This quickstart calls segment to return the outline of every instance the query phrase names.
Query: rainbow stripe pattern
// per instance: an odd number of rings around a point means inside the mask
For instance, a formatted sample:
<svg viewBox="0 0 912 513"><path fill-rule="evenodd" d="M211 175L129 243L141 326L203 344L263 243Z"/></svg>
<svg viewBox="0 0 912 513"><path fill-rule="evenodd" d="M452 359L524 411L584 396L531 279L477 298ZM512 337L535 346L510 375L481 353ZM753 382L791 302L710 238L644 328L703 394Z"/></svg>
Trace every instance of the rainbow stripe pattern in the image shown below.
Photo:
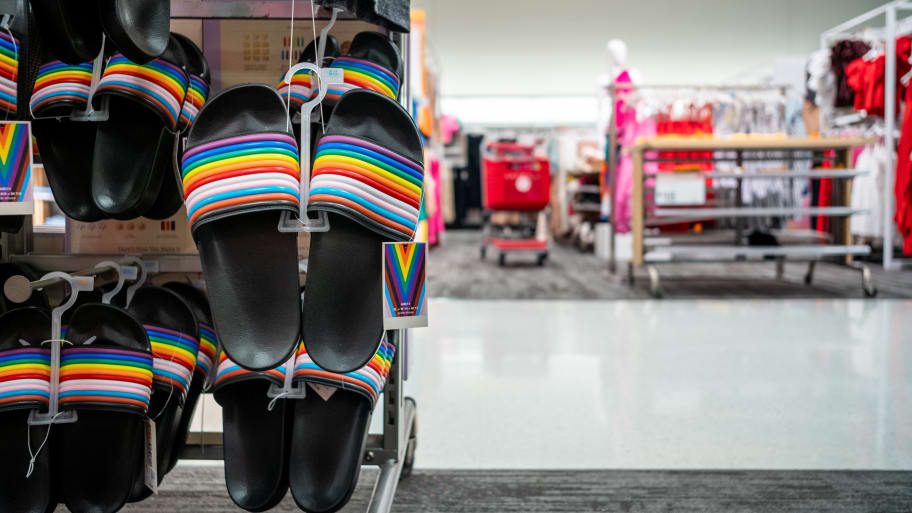
<svg viewBox="0 0 912 513"><path fill-rule="evenodd" d="M141 99L155 110L171 130L176 129L189 84L188 75L180 68L162 59L156 59L144 65L136 64L120 54L115 54L109 60L96 90L96 94L117 93Z"/></svg>
<svg viewBox="0 0 912 513"><path fill-rule="evenodd" d="M286 369L284 364L267 371L252 371L245 369L234 362L223 352L222 352L219 358L219 363L214 388L218 388L226 385L245 380L263 378L267 379L281 386L284 382Z"/></svg>
<svg viewBox="0 0 912 513"><path fill-rule="evenodd" d="M179 122L179 126L181 130L187 129L192 125L205 102L208 97L209 91L209 87L205 80L198 76L190 74L189 77L189 84L180 115Z"/></svg>
<svg viewBox="0 0 912 513"><path fill-rule="evenodd" d="M342 83L328 85L325 100L338 101L345 92L356 89L368 89L382 94L395 100L398 96L400 83L394 72L369 61L350 57L338 57L331 63L330 68L338 68L343 70L344 82ZM311 98L315 98L319 93L319 89L312 91Z"/></svg>
<svg viewBox="0 0 912 513"><path fill-rule="evenodd" d="M30 101L30 107L33 114L39 114L45 109L57 107L70 107L83 110L88 104L92 75L92 63L88 62L75 65L70 65L57 60L40 66Z"/></svg>
<svg viewBox="0 0 912 513"><path fill-rule="evenodd" d="M384 243L384 311L386 316L398 317L417 316L424 315L426 307L425 294L425 266L426 252L425 243L414 243Z"/></svg>
<svg viewBox="0 0 912 513"><path fill-rule="evenodd" d="M154 373L153 383L155 387L175 391L182 402L185 398L190 386L194 370L196 366L199 349L199 341L180 332L152 325L143 325L150 340L154 359L153 369Z"/></svg>
<svg viewBox="0 0 912 513"><path fill-rule="evenodd" d="M200 332L201 336L199 344L199 351L197 359L195 372L200 372L205 380L207 378L216 360L218 341L214 329L204 324L200 324Z"/></svg>
<svg viewBox="0 0 912 513"><path fill-rule="evenodd" d="M423 166L376 144L352 137L336 135L322 137L318 146L313 168L309 198L308 209L333 211L342 213L384 235L398 241L407 241L413 238L418 222L419 210L423 189Z"/></svg>
<svg viewBox="0 0 912 513"><path fill-rule="evenodd" d="M316 96L312 96L312 71L300 68L292 77L291 84L285 84L284 79L275 87L285 102L290 102L294 106L299 108L304 103Z"/></svg>
<svg viewBox="0 0 912 513"><path fill-rule="evenodd" d="M21 202L31 199L31 192L27 188L30 183L31 163L31 139L28 123L22 122L0 123L0 200Z"/></svg>
<svg viewBox="0 0 912 513"><path fill-rule="evenodd" d="M298 147L293 137L283 133L265 133L232 137L193 147L185 152L182 162L182 175L186 206L192 229L201 218L213 216L225 211L238 211L239 207L277 204L297 213L300 200L299 182L300 176Z"/></svg>
<svg viewBox="0 0 912 513"><path fill-rule="evenodd" d="M20 43L18 39L5 30L0 30L0 111L13 115L17 114L18 74Z"/></svg>
<svg viewBox="0 0 912 513"><path fill-rule="evenodd" d="M153 380L153 356L150 352L118 348L83 346L64 348L61 353L60 386L59 400L62 407L74 408L87 407L111 408L143 414L148 410Z"/></svg>
<svg viewBox="0 0 912 513"><path fill-rule="evenodd" d="M295 381L315 382L357 392L364 395L374 404L385 386L396 347L384 338L373 358L368 363L358 370L343 374L326 371L313 362L302 343L299 347L296 357L294 376Z"/></svg>
<svg viewBox="0 0 912 513"><path fill-rule="evenodd" d="M19 349L8 350L0 352L0 409L31 407L37 408L45 406L49 403L50 355L50 350L37 347L28 347Z"/></svg>

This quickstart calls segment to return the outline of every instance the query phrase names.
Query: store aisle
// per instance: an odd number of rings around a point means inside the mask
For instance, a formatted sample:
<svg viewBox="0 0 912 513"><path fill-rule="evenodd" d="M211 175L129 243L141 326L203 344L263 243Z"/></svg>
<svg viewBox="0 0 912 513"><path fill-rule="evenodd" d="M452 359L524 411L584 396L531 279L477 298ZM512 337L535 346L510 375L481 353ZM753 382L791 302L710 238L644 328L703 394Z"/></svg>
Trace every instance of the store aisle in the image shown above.
<svg viewBox="0 0 912 513"><path fill-rule="evenodd" d="M912 356L909 340L912 301L864 300L712 301L469 301L434 299L430 305L430 329L415 331L412 346L412 375L406 387L418 402L419 442L416 466L422 468L473 468L856 469L909 469L912 463Z"/></svg>

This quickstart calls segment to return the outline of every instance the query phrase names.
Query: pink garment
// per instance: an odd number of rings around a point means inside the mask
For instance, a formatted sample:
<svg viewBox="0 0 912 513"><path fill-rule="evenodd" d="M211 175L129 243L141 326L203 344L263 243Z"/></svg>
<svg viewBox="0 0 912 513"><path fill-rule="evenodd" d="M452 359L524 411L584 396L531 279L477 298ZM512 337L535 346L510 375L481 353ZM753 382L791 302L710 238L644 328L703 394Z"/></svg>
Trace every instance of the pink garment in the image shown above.
<svg viewBox="0 0 912 513"><path fill-rule="evenodd" d="M651 117L642 122L637 122L635 111L629 110L624 118L626 126L619 130L619 142L622 148L618 168L616 174L615 204L612 211L615 218L615 225L618 233L629 233L632 214L632 206L631 202L633 178L633 165L632 156L628 153L624 153L623 148L632 147L638 137L650 137L656 135L656 120ZM658 173L658 163L652 162L644 164L644 173Z"/></svg>
<svg viewBox="0 0 912 513"><path fill-rule="evenodd" d="M633 82L627 70L622 70L615 80L616 93L618 98L615 105L615 116L619 137L620 137L627 122L627 118L631 116L635 117L635 112L626 108L626 104L622 96L632 91Z"/></svg>

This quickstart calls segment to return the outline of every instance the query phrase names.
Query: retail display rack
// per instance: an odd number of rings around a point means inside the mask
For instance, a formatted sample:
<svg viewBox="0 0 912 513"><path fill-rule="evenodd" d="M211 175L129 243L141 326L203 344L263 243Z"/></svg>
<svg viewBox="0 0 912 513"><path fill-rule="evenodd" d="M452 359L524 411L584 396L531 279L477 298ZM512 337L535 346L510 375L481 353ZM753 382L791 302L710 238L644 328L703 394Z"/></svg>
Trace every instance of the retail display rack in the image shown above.
<svg viewBox="0 0 912 513"><path fill-rule="evenodd" d="M805 279L806 284L812 283L815 261L840 257L843 263L860 271L864 294L869 297L876 295L868 266L854 261L854 257L871 254L869 245L852 245L848 217L865 211L850 207L851 179L863 173L849 168L852 148L869 143L866 139L785 138L781 139L677 139L657 137L643 140L629 149L633 162L632 220L633 254L628 269L628 281L633 284L635 267L645 267L650 279L650 292L660 298L662 291L657 266L683 262L715 262L736 261L777 263L777 277L783 277L785 261L803 261L809 264ZM722 178L736 181L733 198L702 206L656 205L655 186L646 183L660 175L684 173L645 173L643 163L661 161L660 152L714 152L712 157L684 159L688 161L709 162L723 160L734 161L739 168L745 160L787 162L811 160L825 151L835 151L836 165L832 169L785 170L746 172L695 171L687 173L699 184L707 178ZM811 177L833 179L831 206L814 207L790 206L759 207L742 205L741 187L748 180L788 180ZM780 245L754 246L744 245L746 219L806 215L829 217L827 232L785 230L781 235ZM646 229L665 225L715 220L732 218L735 229L701 233L697 235L649 236Z"/></svg>
<svg viewBox="0 0 912 513"><path fill-rule="evenodd" d="M416 446L416 402L404 394L404 382L407 378L408 329L387 332L397 349L389 373L388 382L383 392L382 408L375 408L375 413L383 412L383 433L369 435L361 465L376 466L380 469L367 510L372 513L390 512L400 479L411 472ZM223 19L273 19L307 21L314 15L314 20L328 20L331 26L335 20L356 20L355 16L339 9L331 10L317 6L306 0L259 0L251 1L229 0L171 0L172 19L201 19L205 30L206 23ZM91 271L77 272L72 276L87 274L96 275L111 271L108 267L92 268L98 261L122 261L124 255L104 254L71 254L60 252L43 252L35 248L48 244L36 244L35 231L31 223L31 216L27 216L23 227L18 234L2 234L0 260L25 264L39 272L60 271L72 272L87 268ZM143 281L147 274L162 273L198 274L202 272L199 256L194 254L145 254L135 257L143 262ZM222 432L196 432L190 433L181 459L223 459ZM403 77L400 93L400 102L408 111L410 106L409 81L409 36L403 33L393 33L392 37L402 53ZM53 240L51 246L62 248L64 234L42 234L42 241ZM305 258L299 264L300 272L306 272L308 262ZM378 31L389 34L388 30L377 26Z"/></svg>
<svg viewBox="0 0 912 513"><path fill-rule="evenodd" d="M888 270L895 270L912 266L912 259L899 259L894 257L893 241L896 235L893 222L895 205L893 188L895 180L897 115L895 102L889 100L896 97L897 72L896 59L896 37L912 34L912 14L899 19L902 13L912 13L912 2L898 0L889 2L838 25L822 33L820 39L821 49L828 49L832 43L844 39L850 39L855 37L851 30L865 28L865 37L883 41L885 51L884 90L884 143L888 149L883 184L883 267ZM879 20L883 17L885 21L884 27L873 28L868 25ZM864 116L855 116L856 121L861 121Z"/></svg>

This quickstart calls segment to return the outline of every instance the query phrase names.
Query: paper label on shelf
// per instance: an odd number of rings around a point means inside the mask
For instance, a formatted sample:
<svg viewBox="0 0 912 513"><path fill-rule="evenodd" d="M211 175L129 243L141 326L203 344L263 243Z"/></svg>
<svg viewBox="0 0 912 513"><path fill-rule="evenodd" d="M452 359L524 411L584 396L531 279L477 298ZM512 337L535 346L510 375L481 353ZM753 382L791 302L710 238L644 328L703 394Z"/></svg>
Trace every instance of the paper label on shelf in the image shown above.
<svg viewBox="0 0 912 513"><path fill-rule="evenodd" d="M30 215L34 214L33 192L34 188L33 165L33 153L30 122L20 121L5 121L0 123L0 215Z"/></svg>
<svg viewBox="0 0 912 513"><path fill-rule="evenodd" d="M155 422L151 419L147 418L145 421L144 480L144 484L154 494L158 495L157 470L156 428Z"/></svg>
<svg viewBox="0 0 912 513"><path fill-rule="evenodd" d="M406 243L384 243L382 250L382 270L383 282L382 297L384 329L389 330L424 327L428 326L425 271L426 267L427 244L423 242L410 242Z"/></svg>
<svg viewBox="0 0 912 513"><path fill-rule="evenodd" d="M338 388L325 385L318 384L312 383L308 383L308 386L318 394L324 401L328 401L333 394L338 390Z"/></svg>
<svg viewBox="0 0 912 513"><path fill-rule="evenodd" d="M666 172L657 174L655 180L655 205L662 206L702 205L706 203L705 178L699 173Z"/></svg>

